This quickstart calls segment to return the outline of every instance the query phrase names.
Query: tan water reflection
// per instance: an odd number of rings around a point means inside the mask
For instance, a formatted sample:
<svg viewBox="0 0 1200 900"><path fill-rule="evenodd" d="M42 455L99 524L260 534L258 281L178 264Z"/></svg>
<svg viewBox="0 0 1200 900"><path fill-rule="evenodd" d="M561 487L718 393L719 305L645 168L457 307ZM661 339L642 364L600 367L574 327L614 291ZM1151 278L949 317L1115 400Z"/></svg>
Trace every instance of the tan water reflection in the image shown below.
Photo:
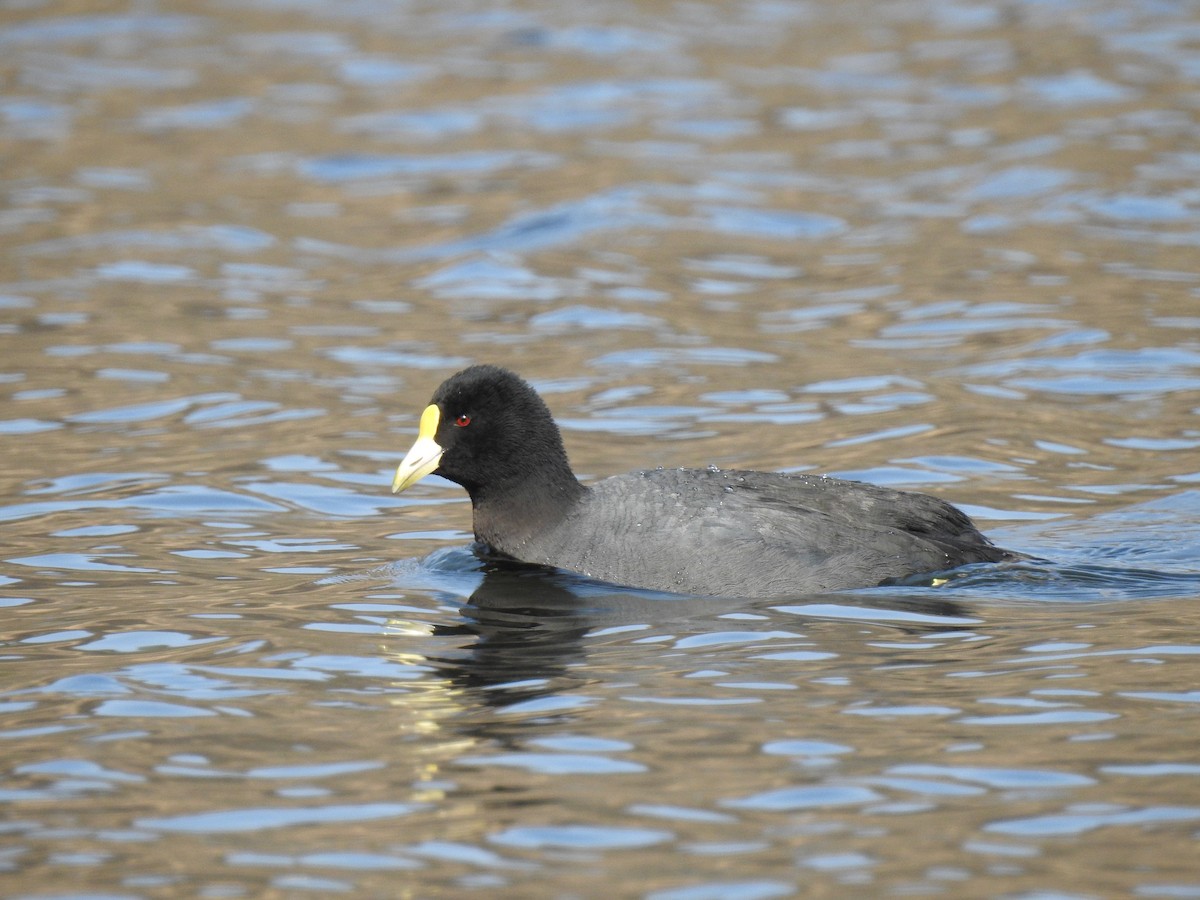
<svg viewBox="0 0 1200 900"><path fill-rule="evenodd" d="M754 898L792 894L1195 895L1196 781L1197 391L1200 387L1195 10L1151 4L386 4L346 4L11 5L0 12L0 460L5 696L0 698L5 885L14 896L593 895ZM575 469L591 477L662 464L829 471L937 493L968 508L999 541L1046 559L926 589L764 605L712 605L497 578L469 560L469 509L460 490L432 481L398 500L386 488L431 389L454 368L479 359L509 365L536 382L562 423Z"/></svg>

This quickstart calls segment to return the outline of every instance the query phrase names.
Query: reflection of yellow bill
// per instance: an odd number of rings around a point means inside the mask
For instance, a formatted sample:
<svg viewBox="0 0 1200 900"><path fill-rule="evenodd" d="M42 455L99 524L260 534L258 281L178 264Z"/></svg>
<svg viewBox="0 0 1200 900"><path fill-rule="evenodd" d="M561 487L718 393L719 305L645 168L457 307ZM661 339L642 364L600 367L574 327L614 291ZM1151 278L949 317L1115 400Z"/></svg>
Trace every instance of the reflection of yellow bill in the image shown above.
<svg viewBox="0 0 1200 900"><path fill-rule="evenodd" d="M382 633L389 641L381 647L381 657L394 664L413 667L416 671L412 680L405 678L391 683L402 690L389 698L389 704L399 714L390 726L395 732L425 736L429 742L424 744L423 761L415 770L412 797L418 802L437 804L445 800L447 792L441 783L443 767L466 752L477 749L478 741L473 738L464 738L456 729L443 733L442 719L460 719L471 701L465 690L451 679L438 674L428 658L415 650L397 650L397 637L420 638L432 636L436 628L432 623L411 619L389 618ZM422 782L433 782L426 787Z"/></svg>

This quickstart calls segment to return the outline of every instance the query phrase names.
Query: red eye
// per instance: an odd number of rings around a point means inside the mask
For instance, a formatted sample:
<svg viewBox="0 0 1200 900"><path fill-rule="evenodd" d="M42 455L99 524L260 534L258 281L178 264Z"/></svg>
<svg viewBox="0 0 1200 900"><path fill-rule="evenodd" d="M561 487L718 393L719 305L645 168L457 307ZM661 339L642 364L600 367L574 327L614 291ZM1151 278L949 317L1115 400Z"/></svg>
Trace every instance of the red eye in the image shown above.
<svg viewBox="0 0 1200 900"><path fill-rule="evenodd" d="M470 416L465 414L460 414L454 419L454 424L459 427L465 427L470 424L471 420Z"/></svg>

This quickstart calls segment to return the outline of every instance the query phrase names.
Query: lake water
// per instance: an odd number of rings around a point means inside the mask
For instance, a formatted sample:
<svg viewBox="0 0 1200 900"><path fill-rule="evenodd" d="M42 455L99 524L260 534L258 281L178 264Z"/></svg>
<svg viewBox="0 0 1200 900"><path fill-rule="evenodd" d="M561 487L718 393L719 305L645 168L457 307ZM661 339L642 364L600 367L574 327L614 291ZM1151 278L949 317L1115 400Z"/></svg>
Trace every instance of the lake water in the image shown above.
<svg viewBox="0 0 1200 900"><path fill-rule="evenodd" d="M663 900L805 896L1200 897L1200 13L1194 4L1163 2L417 2L276 0L74 4L29 0L0 7L0 622L0 890L6 897L641 897ZM511 366L544 392L581 478L680 464L823 472L935 493L967 509L994 540L1033 558L962 573L947 583L750 603L655 595L480 565L470 553L470 507L462 490L435 477L395 498L388 486L434 386L472 360Z"/></svg>

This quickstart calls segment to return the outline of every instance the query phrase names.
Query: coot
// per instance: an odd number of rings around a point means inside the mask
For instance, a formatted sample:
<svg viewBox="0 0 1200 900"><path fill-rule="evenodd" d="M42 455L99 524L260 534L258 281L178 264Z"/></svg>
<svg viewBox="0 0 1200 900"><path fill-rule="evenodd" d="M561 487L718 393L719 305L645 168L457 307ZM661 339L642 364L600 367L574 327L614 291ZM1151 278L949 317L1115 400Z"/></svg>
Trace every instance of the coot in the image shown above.
<svg viewBox="0 0 1200 900"><path fill-rule="evenodd" d="M936 497L824 476L716 469L655 469L611 477L586 486L572 473L559 431L545 403L527 383L510 371L491 365L475 365L453 375L438 388L421 416L417 439L397 469L392 492L404 490L431 472L463 486L471 497L475 538L493 552L523 562L565 569L623 586L711 596L774 597L875 586L972 563L1000 561L1014 557L982 536L965 513Z"/></svg>

